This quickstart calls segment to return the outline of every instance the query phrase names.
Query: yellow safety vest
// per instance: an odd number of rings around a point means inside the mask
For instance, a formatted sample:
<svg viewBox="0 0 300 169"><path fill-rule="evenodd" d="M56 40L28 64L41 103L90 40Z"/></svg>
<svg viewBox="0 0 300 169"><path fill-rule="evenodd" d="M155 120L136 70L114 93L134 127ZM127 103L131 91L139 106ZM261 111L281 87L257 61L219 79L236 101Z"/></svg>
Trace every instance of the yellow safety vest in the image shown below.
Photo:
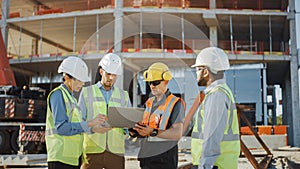
<svg viewBox="0 0 300 169"><path fill-rule="evenodd" d="M225 93L230 99L232 103L228 107L228 114L227 125L224 131L224 135L223 139L220 144L220 156L216 160L214 165L221 169L238 169L238 159L240 152L240 146L239 127L237 113L234 98L229 87L225 84L221 84L207 93L203 101L202 106L196 117L195 124L193 128L192 135L191 149L192 157L192 161L193 165L199 165L199 161L202 155L203 133L204 128L205 130L205 122L203 121L204 117L204 105L207 96L214 92L221 91Z"/></svg>
<svg viewBox="0 0 300 169"><path fill-rule="evenodd" d="M66 107L66 113L69 118L69 122L82 122L82 115L77 106L77 102L75 98L69 94L69 92L63 86L59 86L52 91L50 93L47 100L48 105L47 108L46 129L46 133L45 140L46 138L47 157L47 161L58 161L67 164L76 166L79 165L79 158L82 154L83 134L78 134L70 136L65 136L57 134L57 130L55 128L53 116L52 112L50 108L50 96L54 91L59 90L61 91Z"/></svg>
<svg viewBox="0 0 300 169"><path fill-rule="evenodd" d="M129 99L128 93L116 87L114 87L111 97L107 106L105 99L102 93L95 83L95 85L90 86L82 88L83 96L85 101L87 116L87 120L90 120L94 118L99 114L107 115L107 111L109 106L122 107L127 107ZM124 154L124 130L121 128L113 128L113 129L103 134L99 133L89 134L84 133L84 153L88 154L95 153L101 153L108 149L111 153L120 154Z"/></svg>

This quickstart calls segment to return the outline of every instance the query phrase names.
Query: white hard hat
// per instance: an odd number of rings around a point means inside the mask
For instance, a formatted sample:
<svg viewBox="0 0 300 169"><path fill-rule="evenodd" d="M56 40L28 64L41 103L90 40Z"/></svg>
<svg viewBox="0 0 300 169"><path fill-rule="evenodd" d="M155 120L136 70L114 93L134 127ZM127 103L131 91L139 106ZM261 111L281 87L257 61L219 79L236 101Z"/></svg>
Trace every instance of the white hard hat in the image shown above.
<svg viewBox="0 0 300 169"><path fill-rule="evenodd" d="M63 60L58 69L58 73L66 73L79 80L83 82L91 81L88 75L88 68L86 64L83 60L79 58L74 56L71 56Z"/></svg>
<svg viewBox="0 0 300 169"><path fill-rule="evenodd" d="M101 66L104 71L108 73L119 75L121 75L122 71L122 66L121 59L118 55L111 53L109 53L104 56L103 57L100 61L98 65L99 66Z"/></svg>
<svg viewBox="0 0 300 169"><path fill-rule="evenodd" d="M209 68L209 70L216 74L218 71L222 71L227 70L230 68L229 60L227 55L222 49L215 47L210 47L203 49L197 56L195 64L190 67L192 67L205 66Z"/></svg>

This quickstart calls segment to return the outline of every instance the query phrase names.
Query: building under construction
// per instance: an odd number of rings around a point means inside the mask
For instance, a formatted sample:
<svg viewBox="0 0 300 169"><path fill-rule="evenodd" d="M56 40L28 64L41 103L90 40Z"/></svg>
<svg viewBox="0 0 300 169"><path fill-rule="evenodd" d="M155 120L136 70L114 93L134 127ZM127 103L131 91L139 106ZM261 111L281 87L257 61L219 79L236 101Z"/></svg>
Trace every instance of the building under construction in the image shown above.
<svg viewBox="0 0 300 169"><path fill-rule="evenodd" d="M91 83L94 83L98 62L105 53L112 52L119 54L123 61L123 77L118 79L117 85L130 92L132 102L135 107L142 105L148 96L149 90L141 75L143 71L154 62L161 61L167 64L171 68L175 78L170 84L170 90L184 98L187 103L187 109L191 106L198 90L196 85L195 72L190 67L195 61L197 54L204 48L210 46L217 46L225 50L229 57L232 68L226 75L227 80L236 98L236 102L247 106L249 111L246 113L253 125L276 125L277 107L282 104L283 125L288 125L288 144L294 146L300 146L300 126L296 124L300 121L298 57L297 53L295 17L296 13L295 6L296 0L255 0L251 1L239 0L100 0L22 0L1 0L1 30L11 66L15 74L16 81L19 86L26 84L46 89L46 94L61 83L61 77L57 72L58 65L67 56L75 55L84 59L90 68ZM280 85L282 98L278 103L275 92L275 85Z"/></svg>

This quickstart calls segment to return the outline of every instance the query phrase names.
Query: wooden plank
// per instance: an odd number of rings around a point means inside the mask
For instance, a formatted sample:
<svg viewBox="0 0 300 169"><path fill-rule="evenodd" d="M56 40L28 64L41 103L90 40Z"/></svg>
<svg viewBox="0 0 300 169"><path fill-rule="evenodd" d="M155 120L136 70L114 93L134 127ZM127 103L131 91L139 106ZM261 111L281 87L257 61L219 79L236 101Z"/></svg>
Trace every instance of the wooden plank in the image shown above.
<svg viewBox="0 0 300 169"><path fill-rule="evenodd" d="M256 160L249 150L246 146L242 140L240 140L241 145L241 149L242 151L250 162L255 169L260 169L259 166L258 162Z"/></svg>
<svg viewBox="0 0 300 169"><path fill-rule="evenodd" d="M263 160L259 163L257 161L255 158L255 157L263 155L261 154L252 154L249 149L244 143L241 139L240 141L241 147L241 151L243 152L246 157L250 162L255 169L267 169L269 164L272 159L273 155L269 149L260 137L253 129L250 123L245 115L244 116L243 109L246 108L240 105L236 105L238 114L239 120L241 119L246 123L250 130L250 131L256 138L262 146L267 153L267 154Z"/></svg>
<svg viewBox="0 0 300 169"><path fill-rule="evenodd" d="M259 167L263 169L267 169L273 157L273 155L267 155L267 157L266 155L264 159L260 161L259 166Z"/></svg>

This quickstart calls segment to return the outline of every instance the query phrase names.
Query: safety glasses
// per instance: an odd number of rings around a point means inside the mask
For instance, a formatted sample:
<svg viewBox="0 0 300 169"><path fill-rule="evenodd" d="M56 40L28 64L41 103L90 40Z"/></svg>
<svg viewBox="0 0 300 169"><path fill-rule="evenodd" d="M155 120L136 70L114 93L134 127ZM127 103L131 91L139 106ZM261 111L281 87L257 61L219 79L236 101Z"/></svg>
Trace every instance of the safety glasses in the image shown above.
<svg viewBox="0 0 300 169"><path fill-rule="evenodd" d="M196 67L196 71L201 71L207 68L205 67Z"/></svg>
<svg viewBox="0 0 300 169"><path fill-rule="evenodd" d="M162 80L158 80L154 81L148 82L149 86L151 85L156 86L160 84Z"/></svg>

